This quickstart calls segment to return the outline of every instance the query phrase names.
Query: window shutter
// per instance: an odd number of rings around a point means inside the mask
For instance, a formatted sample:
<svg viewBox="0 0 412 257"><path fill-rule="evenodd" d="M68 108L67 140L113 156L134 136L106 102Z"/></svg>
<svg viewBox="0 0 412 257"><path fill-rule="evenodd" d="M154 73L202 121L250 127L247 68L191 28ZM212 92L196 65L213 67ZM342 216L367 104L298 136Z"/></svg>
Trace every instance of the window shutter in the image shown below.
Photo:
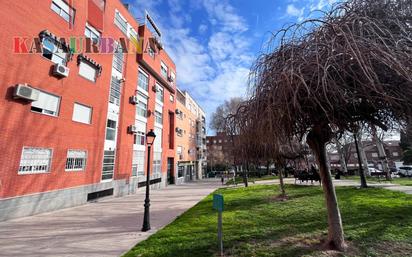
<svg viewBox="0 0 412 257"><path fill-rule="evenodd" d="M53 112L57 114L58 112L58 110L60 99L59 97L42 92L40 92L39 97L37 101L32 102L32 106Z"/></svg>
<svg viewBox="0 0 412 257"><path fill-rule="evenodd" d="M89 124L91 123L91 115L92 109L89 107L79 104L75 103L74 105L73 116L73 121Z"/></svg>
<svg viewBox="0 0 412 257"><path fill-rule="evenodd" d="M83 62L80 62L79 70L79 74L84 77L94 82L96 78L96 69L92 66L87 63Z"/></svg>

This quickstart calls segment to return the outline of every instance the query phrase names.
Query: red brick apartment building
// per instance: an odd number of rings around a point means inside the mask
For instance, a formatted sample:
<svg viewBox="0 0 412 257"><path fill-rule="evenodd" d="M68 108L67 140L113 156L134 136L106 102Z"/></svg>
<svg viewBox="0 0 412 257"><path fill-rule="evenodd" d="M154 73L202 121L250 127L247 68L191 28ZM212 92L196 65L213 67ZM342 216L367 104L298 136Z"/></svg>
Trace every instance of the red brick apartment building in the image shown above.
<svg viewBox="0 0 412 257"><path fill-rule="evenodd" d="M18 0L20 1L0 1L0 39L2 43L0 53L2 57L0 63L0 116L2 125L0 129L1 148L0 163L0 221L82 204L98 197L108 195L118 196L135 193L139 187L144 187L147 153L145 134L152 128L157 135L151 154L151 184L158 187L166 186L168 173L173 177L175 166L174 134L175 128L175 90L176 66L161 45L161 33L149 15L142 10L143 23L139 24L120 0ZM83 38L83 43L92 42L101 46L100 53L96 53L85 47L75 47L77 51L66 51L73 47L70 37ZM108 38L116 41L112 44L115 50L138 41L143 43L143 52L108 51L111 42ZM40 48L42 53L25 53L26 44L33 51ZM108 47L102 47L104 43L109 42Z"/></svg>

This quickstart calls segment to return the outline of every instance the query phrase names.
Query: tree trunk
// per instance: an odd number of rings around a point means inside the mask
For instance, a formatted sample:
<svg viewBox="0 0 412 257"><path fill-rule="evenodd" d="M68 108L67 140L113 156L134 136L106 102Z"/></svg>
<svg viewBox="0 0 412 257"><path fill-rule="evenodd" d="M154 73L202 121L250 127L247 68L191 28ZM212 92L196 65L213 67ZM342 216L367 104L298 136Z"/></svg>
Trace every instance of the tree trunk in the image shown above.
<svg viewBox="0 0 412 257"><path fill-rule="evenodd" d="M338 154L339 154L340 163L342 170L341 170L346 176L347 172L348 174L347 167L343 151L341 143L335 138L334 140L337 147Z"/></svg>
<svg viewBox="0 0 412 257"><path fill-rule="evenodd" d="M267 161L266 166L267 175L271 175L270 170L270 161Z"/></svg>
<svg viewBox="0 0 412 257"><path fill-rule="evenodd" d="M325 144L331 139L332 133L328 125L326 124L322 126L315 126L310 132L307 137L307 142L316 156L319 167L326 204L328 215L328 244L332 249L336 249L340 251L344 251L346 247L344 239L343 229L340 212L337 200L335 189L332 181L332 177L327 165L326 150Z"/></svg>
<svg viewBox="0 0 412 257"><path fill-rule="evenodd" d="M248 187L248 177L245 169L243 169L243 165L241 165L242 174L243 180L243 184L244 182L245 187Z"/></svg>
<svg viewBox="0 0 412 257"><path fill-rule="evenodd" d="M283 172L284 168L280 168L279 171L279 176L280 186L281 192L281 196L284 197L286 196L285 187L283 179Z"/></svg>
<svg viewBox="0 0 412 257"><path fill-rule="evenodd" d="M354 133L354 141L357 153L358 158L359 172L360 177L361 181L361 188L367 188L367 184L365 176L364 169L362 163L362 157L360 153L359 144L357 138L357 133Z"/></svg>
<svg viewBox="0 0 412 257"><path fill-rule="evenodd" d="M383 143L380 139L377 134L376 127L374 126L372 126L372 132L374 140L378 150L378 154L380 162L381 162L382 168L386 176L386 180L391 180L391 173L388 164L388 162L384 148Z"/></svg>

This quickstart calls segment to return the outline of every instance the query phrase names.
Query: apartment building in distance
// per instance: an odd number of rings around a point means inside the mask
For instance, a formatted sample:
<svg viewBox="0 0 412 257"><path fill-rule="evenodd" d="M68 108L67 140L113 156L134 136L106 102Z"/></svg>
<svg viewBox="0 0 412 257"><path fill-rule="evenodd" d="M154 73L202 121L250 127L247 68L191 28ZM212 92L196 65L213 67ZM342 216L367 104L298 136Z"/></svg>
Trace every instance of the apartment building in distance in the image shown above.
<svg viewBox="0 0 412 257"><path fill-rule="evenodd" d="M110 195L120 196L133 193L145 185L145 173L147 165L151 166L151 184L155 187L167 186L167 177L173 176L176 167L175 150L176 67L161 43L162 34L151 17L142 11L142 23L137 22L120 0L83 0L79 1L65 0L44 0L40 1L21 0L17 1L4 1L0 3L0 38L3 43L0 52L2 59L0 63L0 116L3 125L0 129L0 164L0 221L82 204L101 196ZM156 136L149 164L147 160L147 148L144 135L153 128ZM135 42L142 42L142 51L125 51ZM99 46L99 52L93 50Z"/></svg>
<svg viewBox="0 0 412 257"><path fill-rule="evenodd" d="M176 117L176 149L177 171L175 180L177 184L187 181L190 181L200 179L205 176L206 162L206 123L205 114L201 107L196 102L186 91L182 91L177 88Z"/></svg>
<svg viewBox="0 0 412 257"><path fill-rule="evenodd" d="M206 140L207 150L207 164L211 169L222 167L227 167L233 165L234 160L233 159L233 142L234 138L228 135L224 132L217 132L215 136L207 136Z"/></svg>

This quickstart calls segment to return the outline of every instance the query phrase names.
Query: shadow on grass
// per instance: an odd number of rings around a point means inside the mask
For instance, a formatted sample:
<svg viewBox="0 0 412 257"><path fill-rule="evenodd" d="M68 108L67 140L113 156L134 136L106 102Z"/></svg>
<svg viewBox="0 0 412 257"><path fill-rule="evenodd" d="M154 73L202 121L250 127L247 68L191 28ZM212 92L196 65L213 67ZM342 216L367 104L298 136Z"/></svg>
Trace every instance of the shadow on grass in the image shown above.
<svg viewBox="0 0 412 257"><path fill-rule="evenodd" d="M269 197L278 194L277 186L259 186L247 188L229 188L217 190L225 196L225 209L223 215L224 243L228 255L237 256L292 256L311 255L318 256L315 248L311 246L316 242L302 244L297 240L288 241L287 238L295 239L305 235L317 238L317 242L322 238L326 238L327 224L327 219L322 190L317 187L287 185L287 192L291 199L285 202L268 201ZM410 210L411 196L382 189L374 189L358 190L349 187L337 188L346 237L355 245L359 245L363 254L370 253L372 249L381 242L402 240L411 245L410 236L412 232L412 214ZM216 213L212 208L212 197L209 196L177 219L177 220L134 248L127 256L215 256L217 251L216 232L217 223Z"/></svg>

